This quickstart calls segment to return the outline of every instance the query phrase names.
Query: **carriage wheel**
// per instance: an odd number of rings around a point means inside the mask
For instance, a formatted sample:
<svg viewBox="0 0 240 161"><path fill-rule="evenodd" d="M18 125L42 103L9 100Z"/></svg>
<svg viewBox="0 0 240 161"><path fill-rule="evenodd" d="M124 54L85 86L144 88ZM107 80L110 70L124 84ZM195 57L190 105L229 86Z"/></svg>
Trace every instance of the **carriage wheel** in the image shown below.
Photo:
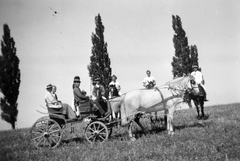
<svg viewBox="0 0 240 161"><path fill-rule="evenodd" d="M85 136L88 142L93 143L98 141L102 143L103 142L107 140L109 135L108 129L106 125L103 123L99 121L95 121L91 123L86 127L85 132Z"/></svg>
<svg viewBox="0 0 240 161"><path fill-rule="evenodd" d="M62 130L59 124L55 121L51 119L47 118L45 119L36 121L33 125L30 131L30 136L31 140L35 147L39 148L44 147L54 148L58 146L60 143L62 136Z"/></svg>

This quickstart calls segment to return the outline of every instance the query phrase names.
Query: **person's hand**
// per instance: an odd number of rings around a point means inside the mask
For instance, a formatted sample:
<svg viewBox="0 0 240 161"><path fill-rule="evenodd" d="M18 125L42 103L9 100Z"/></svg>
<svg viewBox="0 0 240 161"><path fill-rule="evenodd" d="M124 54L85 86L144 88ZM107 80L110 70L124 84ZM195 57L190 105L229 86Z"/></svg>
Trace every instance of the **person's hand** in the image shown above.
<svg viewBox="0 0 240 161"><path fill-rule="evenodd" d="M92 95L87 96L89 97L89 100L92 100Z"/></svg>

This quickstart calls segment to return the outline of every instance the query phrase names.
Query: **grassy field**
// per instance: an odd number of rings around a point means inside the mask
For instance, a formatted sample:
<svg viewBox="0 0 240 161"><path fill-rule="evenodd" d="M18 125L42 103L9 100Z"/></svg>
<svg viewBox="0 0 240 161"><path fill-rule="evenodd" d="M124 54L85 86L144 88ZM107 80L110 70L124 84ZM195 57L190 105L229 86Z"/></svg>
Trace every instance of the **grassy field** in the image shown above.
<svg viewBox="0 0 240 161"><path fill-rule="evenodd" d="M102 144L97 144L91 145L85 140L83 132L84 123L75 125L76 128L75 133L70 133L69 127L65 130L61 144L56 149L35 149L31 143L29 137L29 129L23 129L4 131L0 132L0 161L9 160L77 160L83 160L96 161L100 160L105 161L109 160L124 161L141 161L178 160L190 161L197 160L201 161L206 160L240 160L240 103L235 104L221 105L206 107L204 112L208 115L208 119L204 120L196 120L196 109L177 111L174 118L175 131L175 135L171 136L167 135L167 133L160 124L150 125L148 120L144 119L142 121L148 132L146 133L141 132L139 128L134 129L137 139L134 143L130 141L127 134L127 128L122 127L118 128L114 128L112 136L108 141Z"/></svg>

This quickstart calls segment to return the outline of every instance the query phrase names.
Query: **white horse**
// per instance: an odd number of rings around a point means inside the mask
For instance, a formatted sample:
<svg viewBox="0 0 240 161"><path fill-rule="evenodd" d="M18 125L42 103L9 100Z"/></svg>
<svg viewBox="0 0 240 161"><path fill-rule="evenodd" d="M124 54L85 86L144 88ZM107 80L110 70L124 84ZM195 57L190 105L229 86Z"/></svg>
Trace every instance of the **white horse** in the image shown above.
<svg viewBox="0 0 240 161"><path fill-rule="evenodd" d="M139 120L141 115L147 113L155 112L160 111L164 111L167 116L167 126L168 134L174 134L172 121L173 119L173 115L179 104L183 102L183 98L186 90L190 88L191 88L190 82L190 78L187 76L188 77L183 77L177 78L169 82L165 85L146 90L145 89L139 90L134 90L127 93L125 95L121 104L121 109L120 107L121 113L122 125L128 125L128 130L130 139L135 141L135 137L133 136L132 129L133 121L134 121L144 130L143 126L140 124Z"/></svg>
<svg viewBox="0 0 240 161"><path fill-rule="evenodd" d="M112 115L113 119L119 119L120 121L121 117L120 108L123 101L123 99L125 96L125 94L122 95L117 97L114 97L108 100L108 101L110 104L110 106L112 111Z"/></svg>

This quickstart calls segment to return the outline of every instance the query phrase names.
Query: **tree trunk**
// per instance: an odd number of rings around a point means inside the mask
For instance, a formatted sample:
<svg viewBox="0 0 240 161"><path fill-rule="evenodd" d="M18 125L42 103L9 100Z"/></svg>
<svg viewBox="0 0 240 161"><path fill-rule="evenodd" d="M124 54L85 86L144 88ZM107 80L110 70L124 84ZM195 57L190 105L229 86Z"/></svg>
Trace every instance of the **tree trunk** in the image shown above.
<svg viewBox="0 0 240 161"><path fill-rule="evenodd" d="M11 122L12 129L15 130L15 121L13 122Z"/></svg>

